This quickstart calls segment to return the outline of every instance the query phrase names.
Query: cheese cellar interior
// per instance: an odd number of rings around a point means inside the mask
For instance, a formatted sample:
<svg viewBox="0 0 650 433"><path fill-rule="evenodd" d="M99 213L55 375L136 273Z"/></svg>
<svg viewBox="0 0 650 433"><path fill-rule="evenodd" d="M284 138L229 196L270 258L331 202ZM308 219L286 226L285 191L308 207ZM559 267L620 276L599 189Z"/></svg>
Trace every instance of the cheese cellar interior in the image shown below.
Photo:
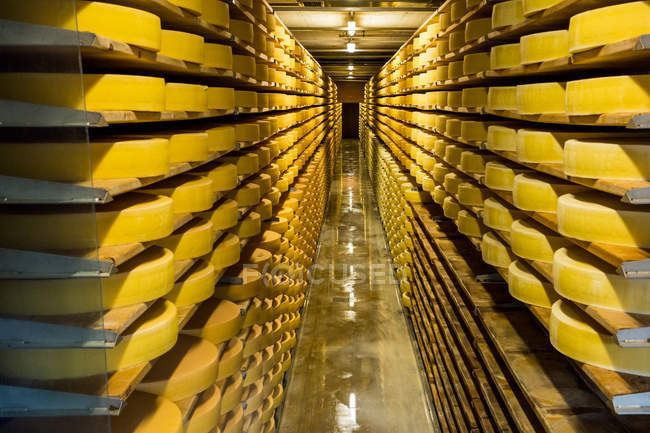
<svg viewBox="0 0 650 433"><path fill-rule="evenodd" d="M258 0L3 0L0 4L0 199L0 432L169 433L307 433L650 432L650 1L598 0L412 0L407 2Z"/></svg>

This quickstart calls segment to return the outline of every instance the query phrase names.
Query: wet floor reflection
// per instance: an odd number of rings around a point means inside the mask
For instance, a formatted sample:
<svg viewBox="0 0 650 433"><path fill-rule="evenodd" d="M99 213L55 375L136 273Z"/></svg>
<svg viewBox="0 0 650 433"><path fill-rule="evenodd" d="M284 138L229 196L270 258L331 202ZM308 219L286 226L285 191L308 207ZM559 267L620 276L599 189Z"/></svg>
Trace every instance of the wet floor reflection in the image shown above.
<svg viewBox="0 0 650 433"><path fill-rule="evenodd" d="M312 285L302 324L303 328L296 351L280 427L280 433L402 433L435 432L422 381L390 268L389 256L371 187L365 168L360 167L357 140L344 140L333 184Z"/></svg>

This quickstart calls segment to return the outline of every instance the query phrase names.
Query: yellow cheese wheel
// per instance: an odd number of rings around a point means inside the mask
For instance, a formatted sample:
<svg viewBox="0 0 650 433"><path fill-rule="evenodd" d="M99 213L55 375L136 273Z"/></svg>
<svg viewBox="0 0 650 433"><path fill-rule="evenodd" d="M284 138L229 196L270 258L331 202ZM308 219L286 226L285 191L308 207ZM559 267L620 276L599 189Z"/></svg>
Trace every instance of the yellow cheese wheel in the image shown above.
<svg viewBox="0 0 650 433"><path fill-rule="evenodd" d="M5 247L24 249L73 249L94 248L98 245L114 245L155 240L168 236L173 231L173 220L172 201L169 197L137 193L132 193L119 197L109 203L96 208L94 213L85 207L56 212L52 210L35 212L17 209L4 212L0 218L0 240Z"/></svg>
<svg viewBox="0 0 650 433"><path fill-rule="evenodd" d="M86 146L74 141L64 142L0 142L0 171L5 175L63 182L76 182L94 179L109 179L158 176L167 174L169 170L169 142L166 138L134 139L123 140L110 138L93 140ZM66 163L60 163L62 154Z"/></svg>
<svg viewBox="0 0 650 433"><path fill-rule="evenodd" d="M493 6L491 20L491 25L493 29L499 29L513 25L525 20L525 18L523 13L522 0L510 0L497 3Z"/></svg>
<svg viewBox="0 0 650 433"><path fill-rule="evenodd" d="M224 163L217 161L200 167L191 173L207 177L211 180L214 191L219 192L225 192L237 187L239 182L237 171L237 166L234 164Z"/></svg>
<svg viewBox="0 0 650 433"><path fill-rule="evenodd" d="M243 322L243 318L237 305L229 301L210 298L202 303L197 311L181 331L181 334L184 334L205 339L216 345L227 341L236 336L239 332Z"/></svg>
<svg viewBox="0 0 650 433"><path fill-rule="evenodd" d="M478 151L468 150L462 151L460 164L462 172L471 173L479 173L481 174L485 172L485 164L491 161L500 159L500 157L496 155L490 153Z"/></svg>
<svg viewBox="0 0 650 433"><path fill-rule="evenodd" d="M468 178L455 172L450 172L444 176L443 185L446 191L450 194L457 194L459 185L464 182L467 182Z"/></svg>
<svg viewBox="0 0 650 433"><path fill-rule="evenodd" d="M173 4L181 8L186 10L191 13L197 15L201 15L203 11L203 0L168 0Z"/></svg>
<svg viewBox="0 0 650 433"><path fill-rule="evenodd" d="M589 10L572 16L569 25L570 52L574 53L636 37L650 32L650 1L634 1L621 4Z"/></svg>
<svg viewBox="0 0 650 433"><path fill-rule="evenodd" d="M498 125L490 125L488 129L486 147L488 150L499 151L517 151L517 130L514 128Z"/></svg>
<svg viewBox="0 0 650 433"><path fill-rule="evenodd" d="M503 86L499 87L489 87L488 92L486 106L488 110L517 110L517 90L516 86Z"/></svg>
<svg viewBox="0 0 650 433"><path fill-rule="evenodd" d="M251 239L250 241L260 248L273 252L277 252L280 247L281 239L281 234L270 230L265 230L260 236L260 238Z"/></svg>
<svg viewBox="0 0 650 433"><path fill-rule="evenodd" d="M487 104L488 87L474 87L472 88L466 88L462 90L461 99L461 106L468 108L484 108Z"/></svg>
<svg viewBox="0 0 650 433"><path fill-rule="evenodd" d="M209 129L205 131L208 135L208 150L211 152L222 151L231 151L235 149L235 130L233 126L229 125L221 125Z"/></svg>
<svg viewBox="0 0 650 433"><path fill-rule="evenodd" d="M442 31L443 31L451 25L451 14L446 12L442 12L438 14L440 22L440 27Z"/></svg>
<svg viewBox="0 0 650 433"><path fill-rule="evenodd" d="M34 351L29 349L0 349L0 372L5 377L40 380L70 379L87 377L127 368L157 358L172 348L177 340L178 332L176 307L170 301L160 301L155 303L122 333L120 341L113 349L99 350L91 348L77 349L39 349L39 356L34 356Z"/></svg>
<svg viewBox="0 0 650 433"><path fill-rule="evenodd" d="M523 173L515 176L513 187L513 202L515 206L522 210L553 213L557 212L558 197L570 193L583 191L587 188L554 178L541 175Z"/></svg>
<svg viewBox="0 0 650 433"><path fill-rule="evenodd" d="M516 95L517 105L517 111L521 114L542 114L565 113L565 84L558 82L549 82L547 83L541 83L517 85Z"/></svg>
<svg viewBox="0 0 650 433"><path fill-rule="evenodd" d="M641 140L619 139L613 138L602 140L569 139L564 144L564 170L566 174L578 177L597 179L611 179L644 180L650 179L650 148Z"/></svg>
<svg viewBox="0 0 650 433"><path fill-rule="evenodd" d="M165 110L170 111L204 112L208 109L207 86L181 83L166 83L165 88Z"/></svg>
<svg viewBox="0 0 650 433"><path fill-rule="evenodd" d="M444 216L452 220L456 220L458 216L458 212L460 211L460 207L458 203L455 198L451 196L448 196L444 198L442 205Z"/></svg>
<svg viewBox="0 0 650 433"><path fill-rule="evenodd" d="M233 66L233 59L232 48L231 46L213 43L204 43L204 57L203 66L221 69L232 70ZM213 3L220 3L222 2L216 1Z"/></svg>
<svg viewBox="0 0 650 433"><path fill-rule="evenodd" d="M650 112L650 74L646 75L627 75L608 77L603 77L571 81L566 84L566 112L570 115L582 115L606 113L631 112Z"/></svg>
<svg viewBox="0 0 650 433"><path fill-rule="evenodd" d="M153 300L168 293L174 285L174 257L171 251L156 247L151 247L119 266L119 270L101 281L101 287L97 279L58 279L36 280L0 280L0 311L7 314L26 315L54 315L82 313L126 306Z"/></svg>
<svg viewBox="0 0 650 433"><path fill-rule="evenodd" d="M260 187L256 184L252 183L247 183L234 190L227 193L226 196L236 201L240 207L249 207L257 205L261 199Z"/></svg>
<svg viewBox="0 0 650 433"><path fill-rule="evenodd" d="M137 386L137 390L166 397L173 401L182 400L205 390L215 383L217 375L217 364L219 357L219 352L214 344L204 339L186 335L181 335L173 348L160 358Z"/></svg>
<svg viewBox="0 0 650 433"><path fill-rule="evenodd" d="M636 348L632 350L620 346L615 337L594 322L590 317L569 302L559 300L553 304L549 326L550 343L560 352L572 359L606 369L643 376L650 376L650 348Z"/></svg>
<svg viewBox="0 0 650 433"><path fill-rule="evenodd" d="M211 222L213 230L224 230L234 226L237 224L239 217L238 211L239 207L236 201L229 199L224 199L213 206L210 210L196 214L198 216Z"/></svg>
<svg viewBox="0 0 650 433"><path fill-rule="evenodd" d="M249 77L255 77L256 73L256 67L255 58L249 55L233 54L233 71Z"/></svg>
<svg viewBox="0 0 650 433"><path fill-rule="evenodd" d="M450 22L453 23L457 22L464 16L467 11L466 4L466 0L457 0L451 3L450 14Z"/></svg>
<svg viewBox="0 0 650 433"><path fill-rule="evenodd" d="M511 247L513 252L520 257L545 263L552 263L554 253L560 248L566 247L572 244L569 240L531 219L520 219L514 221L511 227Z"/></svg>
<svg viewBox="0 0 650 433"><path fill-rule="evenodd" d="M469 149L469 147L461 145L451 144L446 146L445 145L445 150L444 161L445 161L452 166L456 166L460 165L461 156L464 151Z"/></svg>
<svg viewBox="0 0 650 433"><path fill-rule="evenodd" d="M151 13L133 8L116 5L98 1L35 0L27 4L18 0L7 0L3 2L2 18L12 20L67 29L93 33L122 42L135 45L148 50L155 51L160 50L161 40L161 25L159 17Z"/></svg>
<svg viewBox="0 0 650 433"><path fill-rule="evenodd" d="M523 12L526 17L536 14L538 12L542 11L551 7L563 1L561 0L522 0Z"/></svg>
<svg viewBox="0 0 650 433"><path fill-rule="evenodd" d="M490 65L492 70L499 70L511 68L519 66L521 63L521 52L519 43L514 43L510 44L505 44L492 47L490 53Z"/></svg>
<svg viewBox="0 0 650 433"><path fill-rule="evenodd" d="M489 230L474 214L469 211L463 209L458 212L457 217L457 221L458 231L463 234L467 236L480 238Z"/></svg>
<svg viewBox="0 0 650 433"><path fill-rule="evenodd" d="M242 431L243 427L244 420L243 413L243 408L241 404L237 401L233 404L236 405L231 412L225 411L224 412L222 403L222 415L225 415L222 425L221 433L237 433Z"/></svg>
<svg viewBox="0 0 650 433"><path fill-rule="evenodd" d="M448 118L446 122L444 134L448 137L458 137L461 135L462 123L462 119L458 118Z"/></svg>
<svg viewBox="0 0 650 433"><path fill-rule="evenodd" d="M617 273L614 267L577 247L557 249L553 261L553 281L555 289L561 296L579 303L620 311L645 314L650 313L650 301L648 297L648 279L627 279Z"/></svg>
<svg viewBox="0 0 650 433"><path fill-rule="evenodd" d="M242 371L245 371L245 375L243 385L248 386L255 382L263 377L263 358L261 353L259 350L259 346L261 346L261 327L258 325L253 325L259 333L257 340L258 351L250 355L250 356L247 360L242 367ZM247 345L251 343L247 343Z"/></svg>
<svg viewBox="0 0 650 433"><path fill-rule="evenodd" d="M218 284L215 290L215 298L226 299L233 301L238 301L251 298L257 296L262 289L262 275L257 270L250 268L245 268L241 270L231 268L226 272L226 276L240 279L238 281L227 284Z"/></svg>
<svg viewBox="0 0 650 433"><path fill-rule="evenodd" d="M434 72L434 80L437 81L444 81L448 79L449 79L449 66L447 65L443 65L436 67L436 68Z"/></svg>
<svg viewBox="0 0 650 433"><path fill-rule="evenodd" d="M237 374L241 371L243 360L243 342L238 338L234 338L229 341L221 345L220 348L221 355L219 361L217 376L217 380L219 381Z"/></svg>
<svg viewBox="0 0 650 433"><path fill-rule="evenodd" d="M456 30L450 33L448 38L449 50L453 52L459 49L465 45L465 33L463 29L459 29L461 30Z"/></svg>
<svg viewBox="0 0 650 433"><path fill-rule="evenodd" d="M228 233L217 240L212 251L207 258L216 269L222 269L233 265L239 261L241 251L240 238L234 234Z"/></svg>
<svg viewBox="0 0 650 433"><path fill-rule="evenodd" d="M461 120L460 136L463 140L470 141L477 141L482 142L487 139L487 132L490 122L481 121L477 120Z"/></svg>
<svg viewBox="0 0 650 433"><path fill-rule="evenodd" d="M492 22L491 18L479 18L467 22L465 28L465 42L468 43L476 40L490 32L492 28Z"/></svg>
<svg viewBox="0 0 650 433"><path fill-rule="evenodd" d="M524 213L513 208L501 201L493 197L489 197L485 199L483 206L483 221L485 225L496 230L510 232L512 223L517 219L526 217Z"/></svg>
<svg viewBox="0 0 650 433"><path fill-rule="evenodd" d="M165 81L161 78L131 75L103 74L87 74L81 75L70 73L4 73L0 74L0 98L15 100L31 103L66 107L81 110L97 111L124 110L161 112L165 110Z"/></svg>
<svg viewBox="0 0 650 433"><path fill-rule="evenodd" d="M512 262L516 260L516 257L509 248L497 235L492 232L485 233L482 238L481 244L482 260L493 266L503 268L508 268Z"/></svg>
<svg viewBox="0 0 650 433"><path fill-rule="evenodd" d="M486 52L482 52L478 53L473 53L465 55L463 59L463 75L470 75L475 74L486 71L490 69L490 53Z"/></svg>
<svg viewBox="0 0 650 433"><path fill-rule="evenodd" d="M443 163L437 163L434 165L433 172L433 177L436 182L440 183L444 182L445 175L449 173L451 169L445 164Z"/></svg>
<svg viewBox="0 0 650 433"><path fill-rule="evenodd" d="M254 34L253 25L251 22L237 19L230 19L230 30L235 36L244 41L252 44L254 40Z"/></svg>
<svg viewBox="0 0 650 433"><path fill-rule="evenodd" d="M178 31L163 29L161 35L161 46L159 54L170 57L198 64L203 64L205 55L204 52L204 37L190 33Z"/></svg>
<svg viewBox="0 0 650 433"><path fill-rule="evenodd" d="M279 189L275 187L273 187L270 192L266 194L264 198L266 198L270 200L274 206L278 204L279 204L281 193Z"/></svg>
<svg viewBox="0 0 650 433"><path fill-rule="evenodd" d="M256 206L254 211L258 213L263 221L265 221L273 217L272 210L273 212L271 200L262 198L260 204Z"/></svg>
<svg viewBox="0 0 650 433"><path fill-rule="evenodd" d="M527 304L548 308L551 308L552 304L560 298L553 288L553 285L549 283L529 266L520 260L515 260L510 265L508 269L508 285L509 293L515 298Z"/></svg>
<svg viewBox="0 0 650 433"><path fill-rule="evenodd" d="M452 80L463 76L463 61L455 61L448 64L448 79ZM454 108L453 101L456 99L450 96L461 92L447 92L448 105ZM462 32L460 34L461 39L463 37Z"/></svg>
<svg viewBox="0 0 650 433"><path fill-rule="evenodd" d="M252 122L250 123L241 123L235 124L235 136L237 142L255 142L261 140L260 128L257 123Z"/></svg>
<svg viewBox="0 0 650 433"><path fill-rule="evenodd" d="M209 137L207 133L203 132L187 132L185 133L175 133L168 136L169 142L169 161L173 163L205 161L208 157Z"/></svg>
<svg viewBox="0 0 650 433"><path fill-rule="evenodd" d="M233 88L223 87L208 87L207 92L207 108L213 110L233 110L237 105L237 99L236 101L237 92Z"/></svg>
<svg viewBox="0 0 650 433"><path fill-rule="evenodd" d="M549 131L521 129L517 131L516 144L517 158L523 162L554 163L561 163L563 160L563 147L564 141L572 136L573 132L566 133Z"/></svg>
<svg viewBox="0 0 650 433"><path fill-rule="evenodd" d="M207 177L197 176L189 174L182 174L156 183L140 190L143 193L170 197L173 201L173 213L180 214L198 212L206 210L212 207L214 199L212 180Z"/></svg>
<svg viewBox="0 0 650 433"><path fill-rule="evenodd" d="M473 183L468 182L464 182L459 184L457 189L458 199L459 203L466 206L483 207L484 200L491 196L490 191L486 188L481 187Z"/></svg>
<svg viewBox="0 0 650 433"><path fill-rule="evenodd" d="M229 8L227 3L219 0L202 0L202 8L201 19L202 19L209 23L228 30L230 21L229 16Z"/></svg>
<svg viewBox="0 0 650 433"><path fill-rule="evenodd" d="M221 399L221 390L215 383L200 395L193 412L190 418L184 423L184 433L209 433L215 429L220 421Z"/></svg>
<svg viewBox="0 0 650 433"><path fill-rule="evenodd" d="M556 30L546 32L538 33L522 36L520 40L521 58L521 64L526 65L557 59L569 56L569 34L567 30Z"/></svg>
<svg viewBox="0 0 650 433"><path fill-rule="evenodd" d="M209 263L199 260L175 283L173 289L163 297L174 303L177 307L181 307L196 304L205 300L212 296L216 282L216 275L214 267Z"/></svg>
<svg viewBox="0 0 650 433"><path fill-rule="evenodd" d="M195 219L184 225L169 236L163 239L156 241L156 245L167 248L174 253L174 259L177 261L200 257L212 252L213 236L213 227L211 222L200 218Z"/></svg>
<svg viewBox="0 0 650 433"><path fill-rule="evenodd" d="M650 248L650 227L648 223L648 214L650 207L646 205L638 206L625 204L611 196L595 192L587 192L578 194L566 194L558 199L558 231L563 235L581 240L627 246Z"/></svg>
<svg viewBox="0 0 650 433"><path fill-rule="evenodd" d="M257 108L258 104L257 92L253 91L239 90L235 90L234 94L235 98L235 106L243 108Z"/></svg>

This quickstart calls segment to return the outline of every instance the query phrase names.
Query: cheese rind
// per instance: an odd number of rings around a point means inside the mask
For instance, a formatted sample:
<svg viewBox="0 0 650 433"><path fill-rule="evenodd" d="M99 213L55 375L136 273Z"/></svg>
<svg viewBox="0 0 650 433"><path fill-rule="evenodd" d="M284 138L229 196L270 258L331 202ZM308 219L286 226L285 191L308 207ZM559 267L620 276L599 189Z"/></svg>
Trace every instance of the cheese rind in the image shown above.
<svg viewBox="0 0 650 433"><path fill-rule="evenodd" d="M515 219L525 217L525 216L522 212L510 207L493 197L490 197L485 199L483 206L483 221L485 225L496 230L510 232L512 223Z"/></svg>
<svg viewBox="0 0 650 433"><path fill-rule="evenodd" d="M175 261L185 260L200 257L205 255L212 251L214 232L212 222L197 218L177 230L169 236L163 239L156 241L157 245L170 249L174 254Z"/></svg>
<svg viewBox="0 0 650 433"><path fill-rule="evenodd" d="M621 4L593 9L574 15L570 18L569 31L570 52L575 53L636 37L650 32L650 1L634 1Z"/></svg>
<svg viewBox="0 0 650 433"><path fill-rule="evenodd" d="M519 66L521 63L521 51L519 43L514 43L510 44L503 44L492 47L490 53L490 65L492 70L499 70L511 68Z"/></svg>
<svg viewBox="0 0 650 433"><path fill-rule="evenodd" d="M586 79L566 82L566 114L571 115L583 115L607 113L641 113L650 111L650 75L626 75Z"/></svg>
<svg viewBox="0 0 650 433"><path fill-rule="evenodd" d="M457 217L457 221L458 231L463 234L467 236L481 238L489 229L477 218L470 212L463 209L458 212Z"/></svg>
<svg viewBox="0 0 650 433"><path fill-rule="evenodd" d="M523 162L544 163L561 163L563 160L563 146L565 137L570 136L570 133L557 133L550 131L521 129L517 131L516 142L516 150L518 159Z"/></svg>
<svg viewBox="0 0 650 433"><path fill-rule="evenodd" d="M558 3L562 2L562 0L522 0L523 14L527 17L532 15L536 13L549 8L553 6Z"/></svg>
<svg viewBox="0 0 650 433"><path fill-rule="evenodd" d="M490 54L487 52L483 52L481 53L474 53L465 55L463 59L463 75L470 75L475 74L486 71L490 69Z"/></svg>
<svg viewBox="0 0 650 433"><path fill-rule="evenodd" d="M617 245L646 248L650 248L650 227L648 223L648 212L650 212L650 206L642 205L628 205L604 194L593 192L587 192L578 194L564 194L558 201L557 209L558 215L558 231L563 235L581 240L592 242L600 242Z"/></svg>
<svg viewBox="0 0 650 433"><path fill-rule="evenodd" d="M492 21L492 29L498 29L516 24L524 20L525 18L523 14L522 0L510 0L508 1L504 1L497 3L493 6L491 19Z"/></svg>
<svg viewBox="0 0 650 433"><path fill-rule="evenodd" d="M650 348L635 348L631 350L620 346L613 335L607 333L590 318L570 302L559 300L552 306L549 328L549 334L551 343L558 351L575 360L606 369L644 376L650 376Z"/></svg>
<svg viewBox="0 0 650 433"><path fill-rule="evenodd" d="M506 86L494 87L495 86L488 88L487 105L488 110L517 110L517 98L516 100L517 91L516 86Z"/></svg>
<svg viewBox="0 0 650 433"><path fill-rule="evenodd" d="M516 256L512 252L508 246L496 235L492 232L489 232L483 235L481 243L481 252L483 261L493 266L503 268L508 268L512 262L516 260Z"/></svg>
<svg viewBox="0 0 650 433"><path fill-rule="evenodd" d="M169 300L179 307L193 305L205 300L212 296L216 282L216 275L214 267L210 263L200 260L183 275L180 280L176 281L172 290L163 297Z"/></svg>
<svg viewBox="0 0 650 433"><path fill-rule="evenodd" d="M186 61L198 64L202 64L205 58L204 49L204 38L198 35L190 33L178 31L163 29L161 35L161 46L159 54L169 57Z"/></svg>
<svg viewBox="0 0 650 433"><path fill-rule="evenodd" d="M508 285L509 293L515 298L527 304L548 308L551 308L552 304L559 298L552 285L539 276L536 272L522 261L516 260L510 264L508 271Z"/></svg>
<svg viewBox="0 0 650 433"><path fill-rule="evenodd" d="M196 176L189 174L183 174L159 182L140 190L141 192L154 195L158 195L170 197L173 201L173 212L177 214L200 212L208 209L212 207L214 199L212 181L209 177Z"/></svg>
<svg viewBox="0 0 650 433"><path fill-rule="evenodd" d="M488 150L501 151L516 151L516 144L517 130L509 127L497 125L490 125L487 132L487 140L486 147Z"/></svg>
<svg viewBox="0 0 650 433"><path fill-rule="evenodd" d="M479 207L483 207L484 200L488 198L491 194L489 190L486 188L481 187L473 183L468 182L464 182L458 185L458 200L460 204L467 206Z"/></svg>
<svg viewBox="0 0 650 433"><path fill-rule="evenodd" d="M629 140L612 138L603 140L590 140L568 139L564 145L564 171L567 175L586 178L601 179L650 180L650 147L643 140Z"/></svg>
<svg viewBox="0 0 650 433"><path fill-rule="evenodd" d="M467 22L465 28L465 42L468 43L476 40L490 32L492 28L492 18L479 18Z"/></svg>
<svg viewBox="0 0 650 433"><path fill-rule="evenodd" d="M243 321L239 307L230 301L211 298L202 303L197 311L181 331L181 334L189 335L206 339L216 345L229 340L237 335L241 328Z"/></svg>
<svg viewBox="0 0 650 433"><path fill-rule="evenodd" d="M184 423L184 433L208 433L216 428L220 420L221 394L221 389L215 384L201 394L191 417Z"/></svg>
<svg viewBox="0 0 650 433"><path fill-rule="evenodd" d="M165 110L170 111L204 112L208 109L208 86L180 83L166 83L165 88Z"/></svg>
<svg viewBox="0 0 650 433"><path fill-rule="evenodd" d="M203 66L220 69L231 70L233 67L233 62L232 47L225 45L213 43L204 43L204 55Z"/></svg>
<svg viewBox="0 0 650 433"><path fill-rule="evenodd" d="M565 194L574 193L586 190L584 187L541 175L523 173L515 176L513 188L513 203L520 209L530 211L541 212L556 213L558 209L558 198Z"/></svg>
<svg viewBox="0 0 650 433"><path fill-rule="evenodd" d="M209 23L228 30L230 21L229 16L229 8L227 3L219 0L202 0L202 8L201 19L202 19Z"/></svg>
<svg viewBox="0 0 650 433"><path fill-rule="evenodd" d="M517 103L517 111L521 114L552 114L565 112L565 84L558 82L549 82L547 83L541 83L517 85L516 95Z"/></svg>
<svg viewBox="0 0 650 433"><path fill-rule="evenodd" d="M529 219L520 219L514 221L511 227L511 247L513 252L518 256L527 259L547 263L552 263L554 254L558 249L572 245L569 240L545 227Z"/></svg>
<svg viewBox="0 0 650 433"><path fill-rule="evenodd" d="M208 87L207 92L207 108L211 110L233 110L237 104L236 96L237 92L233 88L223 87ZM257 106L255 97L255 104L249 106Z"/></svg>
<svg viewBox="0 0 650 433"><path fill-rule="evenodd" d="M533 64L546 61L553 60L569 56L569 34L567 30L557 30L539 33L522 36L520 40L521 60L521 65Z"/></svg>
<svg viewBox="0 0 650 433"><path fill-rule="evenodd" d="M236 264L239 260L241 251L240 238L232 233L228 233L216 242L213 250L206 257L215 268L216 269L222 269Z"/></svg>

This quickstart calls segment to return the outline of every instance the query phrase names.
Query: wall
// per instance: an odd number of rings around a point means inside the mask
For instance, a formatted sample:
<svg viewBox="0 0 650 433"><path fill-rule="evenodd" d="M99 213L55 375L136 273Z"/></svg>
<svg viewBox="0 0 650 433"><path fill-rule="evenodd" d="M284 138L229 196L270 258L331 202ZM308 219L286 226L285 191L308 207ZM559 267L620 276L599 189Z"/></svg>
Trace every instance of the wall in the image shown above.
<svg viewBox="0 0 650 433"><path fill-rule="evenodd" d="M353 81L337 81L336 84L337 85L338 97L339 102L348 103L359 103L363 101L363 96L364 86L365 82Z"/></svg>

